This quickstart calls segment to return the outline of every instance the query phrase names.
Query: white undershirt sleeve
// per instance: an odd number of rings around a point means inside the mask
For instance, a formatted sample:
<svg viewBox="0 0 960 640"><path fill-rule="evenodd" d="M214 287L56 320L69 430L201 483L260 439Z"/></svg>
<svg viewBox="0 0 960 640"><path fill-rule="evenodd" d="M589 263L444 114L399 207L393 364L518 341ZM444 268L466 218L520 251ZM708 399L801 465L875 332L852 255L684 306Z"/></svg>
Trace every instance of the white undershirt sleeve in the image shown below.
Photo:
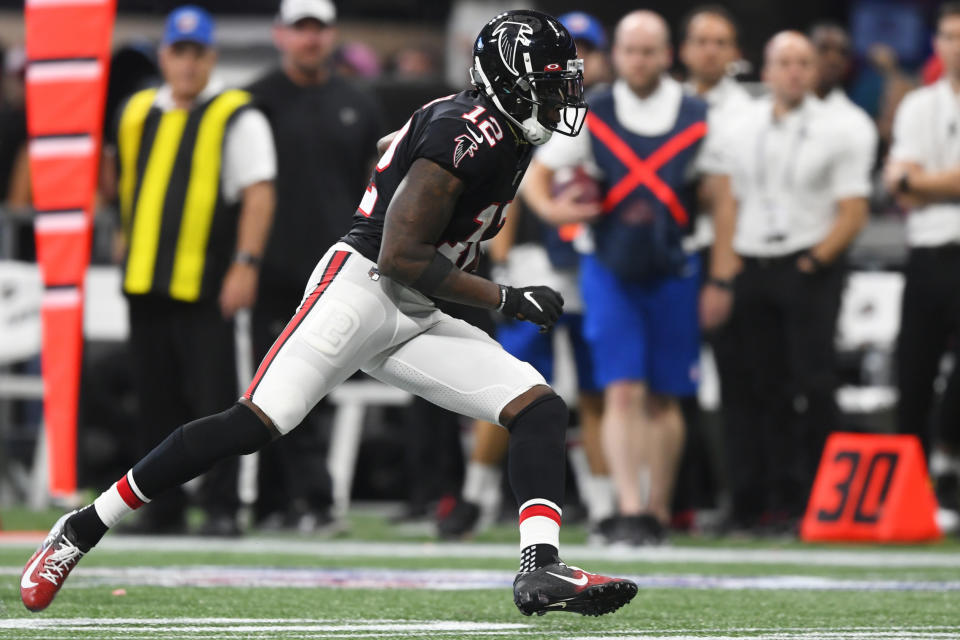
<svg viewBox="0 0 960 640"><path fill-rule="evenodd" d="M890 153L890 158L896 161L911 162L923 162L930 154L923 143L928 133L924 130L930 126L930 120L924 117L922 105L917 99L917 94L908 94L901 102L895 115L893 130L893 140Z"/></svg>
<svg viewBox="0 0 960 640"><path fill-rule="evenodd" d="M858 197L868 197L872 191L871 172L876 152L877 134L872 128L867 129L864 122L850 118L845 123L845 135L838 134L839 151L831 167L831 191L835 200Z"/></svg>
<svg viewBox="0 0 960 640"><path fill-rule="evenodd" d="M234 203L240 200L243 190L247 187L258 182L272 180L276 177L276 156L272 132L265 116L257 109L249 108L237 115L225 134L222 174L221 178L224 195L227 202Z"/></svg>
<svg viewBox="0 0 960 640"><path fill-rule="evenodd" d="M724 131L724 125L720 122L720 118L708 115L708 131L698 152L694 165L697 174L701 175L718 174L729 174L729 160L726 149L730 148L727 141L728 136Z"/></svg>

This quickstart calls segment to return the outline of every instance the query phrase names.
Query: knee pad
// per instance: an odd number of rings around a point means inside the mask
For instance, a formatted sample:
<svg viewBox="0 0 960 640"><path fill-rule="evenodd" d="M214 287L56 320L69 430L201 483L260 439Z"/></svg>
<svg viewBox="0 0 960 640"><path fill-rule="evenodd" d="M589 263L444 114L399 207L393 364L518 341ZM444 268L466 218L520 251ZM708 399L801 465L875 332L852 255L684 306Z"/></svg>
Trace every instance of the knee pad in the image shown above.
<svg viewBox="0 0 960 640"><path fill-rule="evenodd" d="M178 429L185 452L195 458L218 460L233 455L244 455L254 453L272 440L272 432L250 408L238 402L225 411L191 422Z"/></svg>
<svg viewBox="0 0 960 640"><path fill-rule="evenodd" d="M508 462L509 477L518 505L524 505L528 500L537 498L549 500L557 505L563 505L565 478L566 429L568 422L568 410L563 400L553 392L535 400L517 414L509 425L510 435Z"/></svg>
<svg viewBox="0 0 960 640"><path fill-rule="evenodd" d="M568 409L563 399L551 392L534 400L517 414L507 427L512 439L531 439L554 438L564 442L569 419Z"/></svg>

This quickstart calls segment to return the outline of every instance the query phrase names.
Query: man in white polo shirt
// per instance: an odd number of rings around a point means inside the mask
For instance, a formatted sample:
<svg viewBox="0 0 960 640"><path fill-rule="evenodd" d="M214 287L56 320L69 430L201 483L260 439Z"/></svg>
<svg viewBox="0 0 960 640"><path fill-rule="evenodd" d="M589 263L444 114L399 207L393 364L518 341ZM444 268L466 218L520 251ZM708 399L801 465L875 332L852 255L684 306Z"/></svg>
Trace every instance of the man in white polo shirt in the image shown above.
<svg viewBox="0 0 960 640"><path fill-rule="evenodd" d="M942 507L957 511L960 474L960 366L955 365L942 397L937 430L931 423L935 381L940 361L952 338L957 357L954 362L960 362L960 207L960 31L960 3L952 2L942 5L934 46L944 66L944 77L935 84L910 92L901 103L895 118L893 143L885 173L886 186L909 211L906 236L910 247L898 343L899 431L918 435L930 455L934 432L939 436L930 461L931 474L937 479L937 494Z"/></svg>
<svg viewBox="0 0 960 640"><path fill-rule="evenodd" d="M742 110L751 104L751 96L730 74L731 67L741 56L738 41L738 28L732 15L720 5L703 5L691 10L682 23L679 57L688 72L683 89L689 95L697 95L709 105L707 118L711 137L720 136L723 128L736 120ZM679 511L713 506L717 473L711 464L708 435L701 426L699 401L695 396L682 403L689 430L683 460L679 473L676 505ZM700 324L706 341L711 347L719 378L721 397L738 382L730 372L739 357L723 330L732 305L732 281L706 277L701 287L700 308ZM710 264L714 232L713 217L705 212L697 217L695 231L690 237L688 248L700 252L703 264ZM703 209L711 209L710 202L715 194L708 192L713 181L702 182L700 195ZM713 158L712 163L722 162L722 158Z"/></svg>
<svg viewBox="0 0 960 640"><path fill-rule="evenodd" d="M844 90L843 85L849 73L851 64L850 41L848 33L838 24L825 22L814 25L809 32L809 37L817 52L817 81L814 92L837 117L843 117L852 130L860 150L857 157L869 163L868 171L876 162L875 154L878 136L876 124L863 109L850 100Z"/></svg>
<svg viewBox="0 0 960 640"><path fill-rule="evenodd" d="M726 161L738 207L733 247L744 263L734 285L734 308L729 327L739 351L738 376L742 382L728 398L726 441L733 496L733 526L753 528L763 522L785 532L791 530L804 509L817 459L827 432L836 426L834 351L833 341L844 277L844 252L866 221L870 180L848 127L811 94L816 78L815 53L809 39L797 32L781 32L767 44L763 76L771 95L754 103L724 134L728 136Z"/></svg>
<svg viewBox="0 0 960 640"><path fill-rule="evenodd" d="M751 103L750 94L729 73L730 66L740 58L737 27L732 15L720 5L704 5L693 10L684 20L679 57L687 71L687 78L683 85L685 93L704 99L708 106L708 125L713 136L719 135L725 125L738 117L739 112ZM696 220L696 229L691 239L691 247L698 249L709 247L713 239L712 217L700 214ZM712 329L716 321L711 309L704 328ZM712 304L707 293L708 305Z"/></svg>

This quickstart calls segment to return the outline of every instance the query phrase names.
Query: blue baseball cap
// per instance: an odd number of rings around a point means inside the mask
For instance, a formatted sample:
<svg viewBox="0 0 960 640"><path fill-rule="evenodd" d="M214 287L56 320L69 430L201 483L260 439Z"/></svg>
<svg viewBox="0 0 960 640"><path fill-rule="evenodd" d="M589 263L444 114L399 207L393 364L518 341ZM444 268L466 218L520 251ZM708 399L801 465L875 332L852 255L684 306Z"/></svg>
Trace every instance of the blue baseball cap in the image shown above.
<svg viewBox="0 0 960 640"><path fill-rule="evenodd" d="M584 12L576 11L561 15L558 19L568 31L575 40L583 40L589 43L597 49L606 49L607 45L607 39L605 30L599 20L595 17Z"/></svg>
<svg viewBox="0 0 960 640"><path fill-rule="evenodd" d="M171 12L167 18L162 43L164 45L170 45L180 42L193 42L207 47L214 46L214 22L212 17L205 9L192 5L184 5Z"/></svg>

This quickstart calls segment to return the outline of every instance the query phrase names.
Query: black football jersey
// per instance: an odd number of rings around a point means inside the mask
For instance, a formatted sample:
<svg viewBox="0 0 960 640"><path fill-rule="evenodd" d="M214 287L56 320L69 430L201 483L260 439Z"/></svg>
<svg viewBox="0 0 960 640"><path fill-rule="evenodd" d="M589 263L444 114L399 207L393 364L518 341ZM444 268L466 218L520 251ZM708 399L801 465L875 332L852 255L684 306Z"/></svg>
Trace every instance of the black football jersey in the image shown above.
<svg viewBox="0 0 960 640"><path fill-rule="evenodd" d="M343 239L370 260L377 262L386 212L392 197L414 161L422 157L433 161L463 180L465 186L456 204L452 217L437 244L438 252L450 259L459 269L472 270L478 261L481 241L493 237L502 226L504 210L513 198L531 157L532 146L510 128L506 120L491 102L473 89L430 102L418 110L399 131L389 148L380 158L354 217L352 228Z"/></svg>

